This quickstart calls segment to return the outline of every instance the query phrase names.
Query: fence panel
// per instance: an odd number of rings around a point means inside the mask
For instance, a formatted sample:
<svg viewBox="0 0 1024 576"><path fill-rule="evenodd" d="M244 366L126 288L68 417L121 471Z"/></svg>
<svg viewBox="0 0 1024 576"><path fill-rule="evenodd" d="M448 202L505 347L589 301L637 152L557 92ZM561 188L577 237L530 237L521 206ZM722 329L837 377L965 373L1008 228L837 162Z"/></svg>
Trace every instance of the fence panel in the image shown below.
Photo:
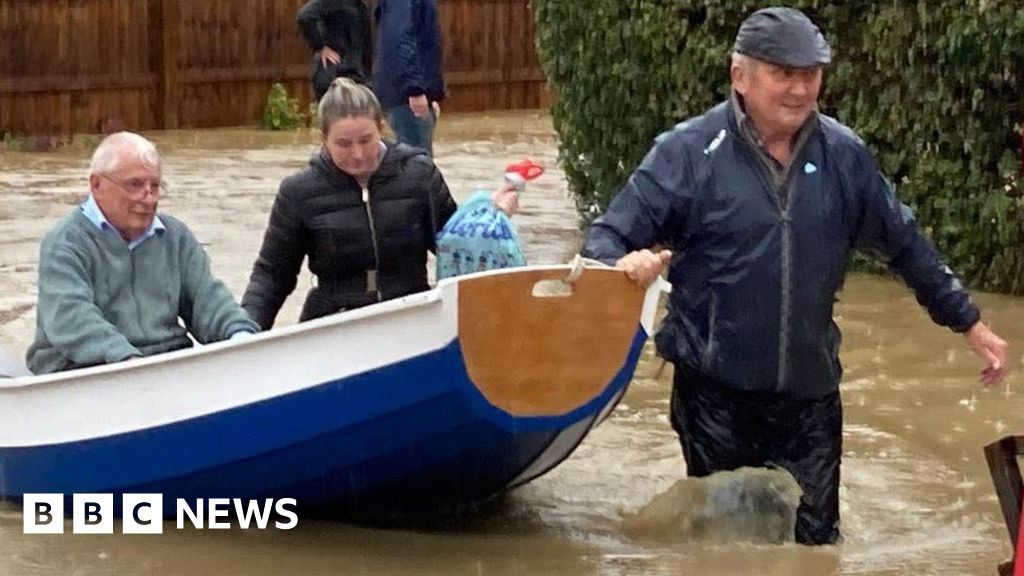
<svg viewBox="0 0 1024 576"><path fill-rule="evenodd" d="M0 132L33 133L95 132L112 125L151 127L155 124L151 95L160 85L150 62L152 29L150 15L154 1L120 0L0 0Z"/></svg>
<svg viewBox="0 0 1024 576"><path fill-rule="evenodd" d="M297 31L294 16L305 0L235 0L231 2L212 2L208 0L181 0L178 25L181 30L177 78L181 93L177 109L181 127L198 127L248 124L256 121L261 114L270 85L277 81L284 82L290 93L306 101L311 97L308 85L308 50Z"/></svg>
<svg viewBox="0 0 1024 576"><path fill-rule="evenodd" d="M280 81L305 104L310 100L308 48L300 38L294 18L305 0L0 0L0 133L63 135L78 132L102 132L125 128L138 129L223 126L253 124L259 121L271 83ZM439 0L449 98L447 111L526 108L548 105L550 99L534 49L534 26L527 0Z"/></svg>

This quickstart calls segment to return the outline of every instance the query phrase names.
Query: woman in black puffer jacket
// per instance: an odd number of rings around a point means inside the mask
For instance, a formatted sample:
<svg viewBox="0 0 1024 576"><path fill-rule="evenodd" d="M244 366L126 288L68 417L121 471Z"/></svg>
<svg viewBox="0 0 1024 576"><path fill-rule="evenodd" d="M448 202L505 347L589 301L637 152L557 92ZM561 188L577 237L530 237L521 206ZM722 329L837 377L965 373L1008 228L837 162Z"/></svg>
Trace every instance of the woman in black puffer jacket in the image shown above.
<svg viewBox="0 0 1024 576"><path fill-rule="evenodd" d="M271 328L282 304L295 287L303 259L308 255L310 271L317 276L317 285L308 293L299 321L303 321L429 289L426 270L427 252L435 249L435 235L457 209L442 175L424 150L381 140L382 112L371 90L344 77L333 82L317 109L324 144L306 169L283 180L275 200L260 251L241 305L263 330ZM516 207L515 188L505 185L491 196L499 208L511 214Z"/></svg>

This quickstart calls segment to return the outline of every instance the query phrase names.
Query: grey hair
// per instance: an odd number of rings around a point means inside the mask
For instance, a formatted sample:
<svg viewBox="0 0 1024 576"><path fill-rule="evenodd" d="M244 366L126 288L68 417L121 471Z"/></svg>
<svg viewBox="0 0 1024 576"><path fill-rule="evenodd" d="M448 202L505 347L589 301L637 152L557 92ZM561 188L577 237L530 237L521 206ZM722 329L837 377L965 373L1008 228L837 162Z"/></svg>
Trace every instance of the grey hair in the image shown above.
<svg viewBox="0 0 1024 576"><path fill-rule="evenodd" d="M90 165L90 174L103 174L116 171L125 154L135 154L147 167L158 168L161 164L161 159L154 144L150 141L138 134L126 131L120 131L107 136L94 151Z"/></svg>
<svg viewBox="0 0 1024 576"><path fill-rule="evenodd" d="M383 121L383 114L379 102L371 89L348 78L340 77L334 80L326 93L319 102L318 109L318 124L321 132L325 135L332 124L339 119L349 117L365 117L373 119L378 125Z"/></svg>
<svg viewBox="0 0 1024 576"><path fill-rule="evenodd" d="M739 67L746 71L752 71L760 62L756 59L741 53L733 51L731 54L731 65Z"/></svg>

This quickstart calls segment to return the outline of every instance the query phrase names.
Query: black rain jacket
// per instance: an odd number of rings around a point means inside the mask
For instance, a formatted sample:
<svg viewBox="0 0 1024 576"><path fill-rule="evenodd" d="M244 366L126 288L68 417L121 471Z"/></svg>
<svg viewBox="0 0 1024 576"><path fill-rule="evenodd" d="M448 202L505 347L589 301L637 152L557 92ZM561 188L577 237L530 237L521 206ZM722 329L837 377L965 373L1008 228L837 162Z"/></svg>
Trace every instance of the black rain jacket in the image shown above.
<svg viewBox="0 0 1024 576"><path fill-rule="evenodd" d="M762 169L753 146L740 136L732 103L727 101L659 136L653 148L588 233L583 254L611 263L629 251L663 244L675 252L667 277L673 286L666 319L656 339L658 354L739 390L773 391L816 398L836 390L842 374L839 358L840 332L833 319L833 302L842 284L849 251L859 249L879 254L901 275L936 323L964 332L981 317L958 280L916 224L909 208L898 200L863 142L848 128L821 114L815 131L793 159L784 195L778 194Z"/></svg>
<svg viewBox="0 0 1024 576"><path fill-rule="evenodd" d="M319 101L335 78L343 76L368 85L371 77L372 55L372 42L369 10L363 0L309 0L298 12L296 20L302 36L313 51L311 59L311 76L316 100ZM320 52L327 45L340 55L340 63L323 66Z"/></svg>

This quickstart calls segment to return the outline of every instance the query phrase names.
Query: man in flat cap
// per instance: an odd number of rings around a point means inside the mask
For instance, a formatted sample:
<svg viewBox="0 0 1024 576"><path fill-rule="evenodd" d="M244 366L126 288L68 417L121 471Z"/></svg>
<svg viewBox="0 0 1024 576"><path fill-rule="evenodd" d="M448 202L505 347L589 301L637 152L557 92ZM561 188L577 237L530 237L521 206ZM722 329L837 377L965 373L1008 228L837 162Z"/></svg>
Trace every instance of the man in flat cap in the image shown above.
<svg viewBox="0 0 1024 576"><path fill-rule="evenodd" d="M667 275L673 286L666 318L656 338L658 354L675 365L670 419L680 438L689 474L699 476L743 466L777 466L792 472L804 491L797 519L795 539L806 544L834 543L839 536L838 492L842 434L842 408L838 391L842 370L838 356L840 333L832 317L835 294L842 284L848 253L854 248L880 254L904 279L935 322L964 335L971 350L985 361L980 380L988 386L1000 382L1006 373L1006 344L981 321L981 313L928 239L919 230L908 207L900 203L863 142L850 129L816 111L823 70L831 61L831 49L817 27L801 12L785 7L757 10L742 23L731 56L732 95L727 101L659 136L650 152L588 233L583 254L622 267L633 280L646 286L671 262Z"/></svg>

